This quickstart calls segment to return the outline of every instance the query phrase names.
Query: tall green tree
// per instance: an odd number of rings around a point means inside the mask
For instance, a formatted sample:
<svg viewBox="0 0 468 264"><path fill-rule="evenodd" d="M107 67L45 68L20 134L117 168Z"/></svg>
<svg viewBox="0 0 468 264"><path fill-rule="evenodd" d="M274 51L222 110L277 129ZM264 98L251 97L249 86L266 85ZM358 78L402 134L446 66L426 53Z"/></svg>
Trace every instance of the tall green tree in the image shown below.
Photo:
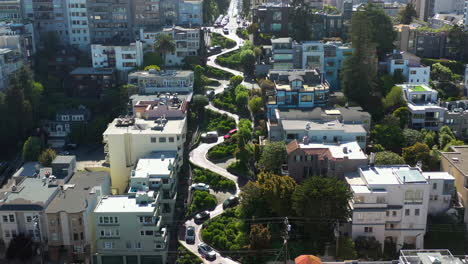
<svg viewBox="0 0 468 264"><path fill-rule="evenodd" d="M425 170L429 169L432 163L430 152L431 151L427 145L423 143L418 142L412 146L404 148L403 149L403 153L402 155L405 160L407 164L413 166L417 164L417 162L421 161L423 166L424 171Z"/></svg>
<svg viewBox="0 0 468 264"><path fill-rule="evenodd" d="M282 176L276 175L270 172L262 172L257 175L258 180L257 181L263 190L263 193L272 211L276 215L280 216L284 216L291 215L291 208L292 196L295 190L297 185L295 181L291 177L287 176Z"/></svg>
<svg viewBox="0 0 468 264"><path fill-rule="evenodd" d="M407 24L405 25L411 24L411 23L416 16L417 18L417 13L412 3L408 3L403 9L401 9L399 13L400 21L401 24Z"/></svg>
<svg viewBox="0 0 468 264"><path fill-rule="evenodd" d="M407 104L403 97L403 93L401 87L397 86L394 86L391 90L385 97L383 100L383 104L385 109L389 112L392 112L397 109L401 107L405 107L408 105Z"/></svg>
<svg viewBox="0 0 468 264"><path fill-rule="evenodd" d="M381 151L383 152L379 152L375 153L375 164L378 165L401 165L405 164L405 160L402 157L395 153L390 151Z"/></svg>
<svg viewBox="0 0 468 264"><path fill-rule="evenodd" d="M24 161L37 161L38 158L41 152L42 146L42 144L40 138L30 136L25 142L23 146L23 150L22 155Z"/></svg>
<svg viewBox="0 0 468 264"><path fill-rule="evenodd" d="M366 4L362 11L367 18L369 27L371 32L371 40L376 46L377 55L380 60L384 59L386 55L392 51L394 47L393 43L396 38L396 33L393 28L393 24L389 16L385 14L384 10L380 7L376 5L372 4Z"/></svg>
<svg viewBox="0 0 468 264"><path fill-rule="evenodd" d="M375 45L372 41L372 34L366 13L362 12L358 12L353 15L351 23L351 34L352 46L354 50L352 56L348 57L344 62L342 73L342 82L344 93L349 99L358 103L362 106L366 108L374 91L377 71L377 62L375 50Z"/></svg>
<svg viewBox="0 0 468 264"><path fill-rule="evenodd" d="M250 242L250 249L256 249L254 250L262 249L266 249L270 247L271 239L271 235L267 226L260 224L252 224L250 228L250 236L249 234Z"/></svg>
<svg viewBox="0 0 468 264"><path fill-rule="evenodd" d="M285 143L281 141L276 142L268 142L264 147L262 151L260 159L258 163L258 167L266 171L271 171L276 173L280 173L281 165L286 162L286 156L287 156Z"/></svg>
<svg viewBox="0 0 468 264"><path fill-rule="evenodd" d="M164 64L163 64L165 69L166 62L167 64L166 59L167 54L175 51L176 47L175 41L174 40L171 35L167 34L159 34L156 38L154 44L154 50L162 54Z"/></svg>
<svg viewBox="0 0 468 264"><path fill-rule="evenodd" d="M403 135L402 130L398 124L386 122L385 121L377 125L376 124L371 132L371 137L375 143L382 145L386 149L395 152L400 153L401 149L404 145L404 139Z"/></svg>
<svg viewBox="0 0 468 264"><path fill-rule="evenodd" d="M452 54L453 57L457 58L457 60L465 60L465 62L468 58L468 31L462 26L456 25L450 28L448 37L449 41L449 50Z"/></svg>

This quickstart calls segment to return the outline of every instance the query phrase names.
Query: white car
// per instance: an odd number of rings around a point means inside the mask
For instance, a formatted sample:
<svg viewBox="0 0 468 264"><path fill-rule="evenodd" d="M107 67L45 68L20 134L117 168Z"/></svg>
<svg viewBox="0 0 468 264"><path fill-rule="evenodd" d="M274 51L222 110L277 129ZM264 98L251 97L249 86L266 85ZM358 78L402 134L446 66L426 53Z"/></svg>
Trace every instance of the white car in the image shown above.
<svg viewBox="0 0 468 264"><path fill-rule="evenodd" d="M191 185L191 190L208 191L209 193L209 190L210 186L204 183L195 183Z"/></svg>
<svg viewBox="0 0 468 264"><path fill-rule="evenodd" d="M204 243L202 243L198 245L198 250L200 254L208 260L212 260L216 259L216 254L212 248L208 245Z"/></svg>

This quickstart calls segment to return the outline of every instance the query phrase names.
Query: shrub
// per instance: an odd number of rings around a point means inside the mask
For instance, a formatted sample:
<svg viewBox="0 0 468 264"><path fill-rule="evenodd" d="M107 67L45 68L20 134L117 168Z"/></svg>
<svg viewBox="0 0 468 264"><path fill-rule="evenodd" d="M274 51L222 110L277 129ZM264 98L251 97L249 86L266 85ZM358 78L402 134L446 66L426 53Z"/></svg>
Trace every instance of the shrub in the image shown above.
<svg viewBox="0 0 468 264"><path fill-rule="evenodd" d="M226 133L230 130L236 127L236 124L234 119L224 114L220 114L211 110L205 110L204 113L204 117L202 121L201 128L202 131L212 131L214 130L221 134L225 134Z"/></svg>
<svg viewBox="0 0 468 264"><path fill-rule="evenodd" d="M249 178L253 175L252 174L250 170L247 167L245 163L238 161L228 164L227 171L235 175L244 177Z"/></svg>
<svg viewBox="0 0 468 264"><path fill-rule="evenodd" d="M209 244L215 248L219 250L238 250L244 247L248 244L248 236L246 231L247 227L243 221L238 219L238 217L233 209L228 209L223 214L205 223L201 233L203 241Z"/></svg>
<svg viewBox="0 0 468 264"><path fill-rule="evenodd" d="M211 33L211 45L213 46L217 45L223 48L227 48L228 49L232 48L236 46L236 42L234 40L227 38L222 35L218 33L213 33L215 32Z"/></svg>
<svg viewBox="0 0 468 264"><path fill-rule="evenodd" d="M217 145L208 151L208 159L214 160L228 158L228 157L232 157L237 145L236 146L236 141L233 139L224 142L218 145Z"/></svg>
<svg viewBox="0 0 468 264"><path fill-rule="evenodd" d="M217 204L217 200L215 196L212 195L205 191L194 191L192 197L192 201L188 209L188 214L193 214L193 213L205 210L211 210L215 208Z"/></svg>
<svg viewBox="0 0 468 264"><path fill-rule="evenodd" d="M205 65L205 72L206 76L213 78L228 79L235 75L232 74L232 73L216 68L212 67L207 65L206 67Z"/></svg>
<svg viewBox="0 0 468 264"><path fill-rule="evenodd" d="M193 165L191 166L194 167L193 172L193 181L197 183L204 183L210 185L211 188L216 191L235 191L236 189L236 183L218 174L205 169L200 168Z"/></svg>

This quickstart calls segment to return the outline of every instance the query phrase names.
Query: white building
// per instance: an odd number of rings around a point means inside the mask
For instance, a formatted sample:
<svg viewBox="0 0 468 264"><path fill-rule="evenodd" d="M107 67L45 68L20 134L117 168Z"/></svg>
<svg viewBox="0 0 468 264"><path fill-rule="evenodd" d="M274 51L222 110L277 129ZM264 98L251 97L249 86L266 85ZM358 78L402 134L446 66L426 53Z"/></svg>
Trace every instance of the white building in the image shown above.
<svg viewBox="0 0 468 264"><path fill-rule="evenodd" d="M68 14L69 34L69 42L71 45L83 50L89 50L90 41L89 28L87 11L86 4L86 0L68 0L67 7Z"/></svg>
<svg viewBox="0 0 468 264"><path fill-rule="evenodd" d="M93 68L114 68L120 71L128 71L133 69L143 64L143 45L141 41L137 41L126 46L107 46L99 44L91 44L91 50L92 62Z"/></svg>
<svg viewBox="0 0 468 264"><path fill-rule="evenodd" d="M96 227L96 234L94 258L94 264L117 263L135 263L139 264L148 263L166 263L168 244L168 234L161 218L160 198L161 194L158 192L150 191L148 192L139 192L134 195L110 196L105 196L101 198L94 211L94 224Z"/></svg>
<svg viewBox="0 0 468 264"><path fill-rule="evenodd" d="M398 70L404 77L406 82L412 84L428 84L430 79L430 67L421 64L421 59L418 57L408 52L395 52L390 55L387 61L388 70L389 74L394 75Z"/></svg>
<svg viewBox="0 0 468 264"><path fill-rule="evenodd" d="M134 85L138 86L139 93L146 94L165 93L169 92L170 93L193 93L194 75L193 71L180 70L168 71L158 71L151 69L147 71L141 71L133 72L128 75L128 83Z"/></svg>
<svg viewBox="0 0 468 264"><path fill-rule="evenodd" d="M402 88L404 99L408 102L408 107L411 113L411 126L415 129L420 129L424 128L430 130L437 130L443 125L446 109L440 106L438 102L438 92L430 88L424 84L417 85L411 84L402 84L397 86Z"/></svg>
<svg viewBox="0 0 468 264"><path fill-rule="evenodd" d="M423 172L422 174L425 178L431 187L430 186L429 206L428 213L434 215L442 213L446 211L450 208L451 202L452 197L455 191L454 186L455 182L455 178L447 172Z"/></svg>
<svg viewBox="0 0 468 264"><path fill-rule="evenodd" d="M346 175L346 180L353 194L353 198L350 202L352 213L351 229L353 240L361 236L368 237L375 237L383 246L386 238L396 243L398 250L404 244L412 245L416 248L423 248L424 244L423 242L426 229L426 223L430 200L431 186L419 170L406 165L397 165L393 166L372 166L360 167L356 173L351 173Z"/></svg>
<svg viewBox="0 0 468 264"><path fill-rule="evenodd" d="M166 65L180 65L184 64L183 59L188 56L199 56L199 51L202 46L202 34L199 28L188 28L177 26L172 27L165 28L161 31L145 31L142 29L140 29L140 38L143 43L144 41L144 50L154 50L154 44L156 37L160 34L167 34L171 35L175 42L176 46L175 52L166 55Z"/></svg>
<svg viewBox="0 0 468 264"><path fill-rule="evenodd" d="M148 119L136 118L117 118L110 124L103 135L105 145L104 149L107 154L106 159L110 165L111 178L113 193L123 193L126 189L128 184L129 176L133 167L137 163L138 159L142 158L156 151L173 151L177 152L178 161L177 164L182 164L183 148L186 136L187 125L186 118L187 102L171 101L174 98L160 98L157 103L153 103L150 107L144 106L142 110L134 109L142 116L146 116ZM154 111L155 114L151 113L146 115L145 111Z"/></svg>

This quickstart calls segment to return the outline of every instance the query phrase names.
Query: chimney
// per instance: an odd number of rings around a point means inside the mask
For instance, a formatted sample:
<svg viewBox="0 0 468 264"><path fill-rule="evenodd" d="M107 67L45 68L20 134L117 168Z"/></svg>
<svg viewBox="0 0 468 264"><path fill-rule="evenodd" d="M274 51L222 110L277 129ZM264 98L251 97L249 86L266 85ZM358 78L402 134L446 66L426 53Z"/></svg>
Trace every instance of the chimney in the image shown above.
<svg viewBox="0 0 468 264"><path fill-rule="evenodd" d="M309 145L309 137L308 136L304 136L303 139L303 144L307 145L308 143Z"/></svg>
<svg viewBox="0 0 468 264"><path fill-rule="evenodd" d="M375 154L376 153L372 152L371 151L369 164L372 168L374 166L375 162Z"/></svg>

